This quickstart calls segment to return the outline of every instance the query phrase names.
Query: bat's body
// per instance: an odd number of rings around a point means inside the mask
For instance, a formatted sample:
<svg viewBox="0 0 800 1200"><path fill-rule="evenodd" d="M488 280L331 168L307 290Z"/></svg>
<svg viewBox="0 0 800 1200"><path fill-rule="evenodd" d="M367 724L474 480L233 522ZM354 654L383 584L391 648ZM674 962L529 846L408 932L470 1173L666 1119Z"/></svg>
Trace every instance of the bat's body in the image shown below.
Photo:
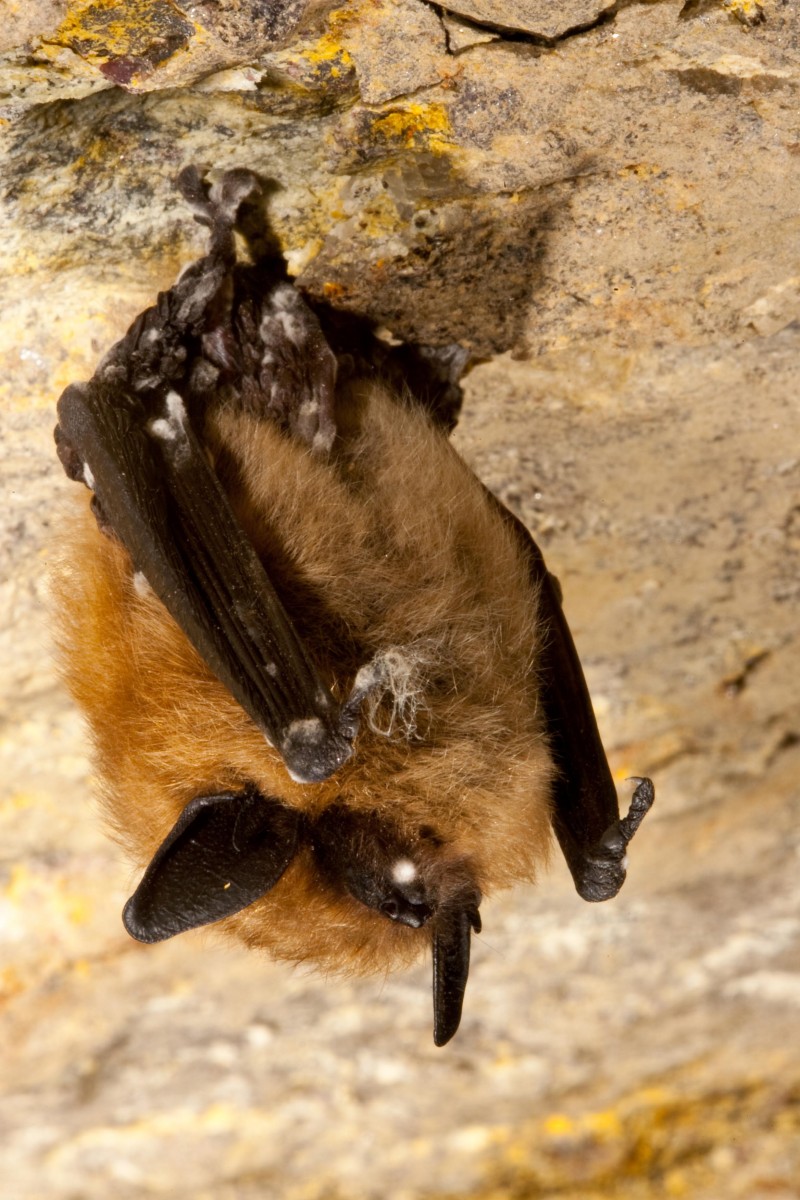
<svg viewBox="0 0 800 1200"><path fill-rule="evenodd" d="M239 171L211 191L191 172L183 186L212 232L212 251L136 323L88 385L67 390L59 406L59 450L68 472L94 489L94 511L78 522L57 581L68 683L91 724L107 810L120 839L146 874L125 912L129 931L148 942L219 919L227 932L280 958L355 971L385 970L433 947L435 1038L440 1045L457 1029L480 898L498 887L533 878L555 827L580 891L591 900L613 895L624 879L623 850L653 797L649 781L641 782L632 814L622 822L579 667L552 581L525 531L487 493L450 447L443 427L410 395L396 396L380 381L395 365L377 343L342 348L342 329L320 323L273 264L235 267L232 229L255 190L254 178Z"/></svg>

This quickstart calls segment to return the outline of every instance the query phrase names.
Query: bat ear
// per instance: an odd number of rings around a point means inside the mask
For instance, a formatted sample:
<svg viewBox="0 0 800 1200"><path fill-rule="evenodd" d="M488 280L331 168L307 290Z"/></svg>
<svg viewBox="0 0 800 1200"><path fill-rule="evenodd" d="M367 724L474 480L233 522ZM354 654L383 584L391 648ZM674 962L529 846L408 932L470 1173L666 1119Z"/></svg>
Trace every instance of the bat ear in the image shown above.
<svg viewBox="0 0 800 1200"><path fill-rule="evenodd" d="M481 926L480 916L475 906L445 913L438 919L433 938L433 976L434 1042L437 1047L444 1046L457 1032L461 1019L463 1003L469 970L471 929L480 932Z"/></svg>
<svg viewBox="0 0 800 1200"><path fill-rule="evenodd" d="M157 850L138 887L125 906L122 919L129 934L139 941L150 943L164 940L184 931L216 921L240 911L270 890L278 881L295 854L300 839L302 815L276 799L248 789L240 793L196 797L187 805L173 829Z"/></svg>

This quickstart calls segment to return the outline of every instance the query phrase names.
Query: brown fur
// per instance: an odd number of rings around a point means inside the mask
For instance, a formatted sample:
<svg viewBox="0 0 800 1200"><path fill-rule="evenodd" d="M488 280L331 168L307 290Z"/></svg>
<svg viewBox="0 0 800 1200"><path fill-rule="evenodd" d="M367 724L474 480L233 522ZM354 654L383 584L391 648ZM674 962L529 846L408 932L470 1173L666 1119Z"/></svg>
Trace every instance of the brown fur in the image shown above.
<svg viewBox="0 0 800 1200"><path fill-rule="evenodd" d="M443 854L468 863L482 892L532 878L549 844L551 762L536 701L537 600L518 540L488 503L478 482L422 411L391 398L378 387L360 385L339 402L340 439L329 462L267 424L223 409L210 417L207 439L240 521L258 549L317 664L338 696L346 696L357 669L377 653L393 649L395 685L366 713L352 759L326 783L305 786L292 782L276 752L212 674L154 595L136 591L129 556L119 544L99 533L87 506L70 533L54 586L66 681L90 724L104 804L116 835L139 867L144 867L188 801L198 794L234 789L247 782L295 807L317 814L334 801L387 814L406 836L428 825L445 841ZM302 851L270 894L221 924L226 932L281 959L315 962L326 970L381 971L412 958L429 942L430 932L400 926L326 885L317 875L309 849Z"/></svg>

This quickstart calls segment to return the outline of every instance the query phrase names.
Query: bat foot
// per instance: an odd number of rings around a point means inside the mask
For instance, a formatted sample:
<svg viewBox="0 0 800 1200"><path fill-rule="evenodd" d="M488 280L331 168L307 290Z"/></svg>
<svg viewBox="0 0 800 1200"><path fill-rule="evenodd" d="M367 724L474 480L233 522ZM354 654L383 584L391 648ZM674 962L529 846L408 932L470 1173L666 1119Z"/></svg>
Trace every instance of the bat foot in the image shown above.
<svg viewBox="0 0 800 1200"><path fill-rule="evenodd" d="M612 823L595 845L586 852L579 872L575 878L577 891L584 900L597 902L612 898L618 893L626 878L627 860L627 847L653 803L655 794L652 782L649 778L638 778L633 780L637 785L633 795L628 813L625 817Z"/></svg>
<svg viewBox="0 0 800 1200"><path fill-rule="evenodd" d="M353 754L352 740L344 731L333 731L317 717L293 720L279 746L280 753L290 777L296 782L306 784L323 782L338 770Z"/></svg>

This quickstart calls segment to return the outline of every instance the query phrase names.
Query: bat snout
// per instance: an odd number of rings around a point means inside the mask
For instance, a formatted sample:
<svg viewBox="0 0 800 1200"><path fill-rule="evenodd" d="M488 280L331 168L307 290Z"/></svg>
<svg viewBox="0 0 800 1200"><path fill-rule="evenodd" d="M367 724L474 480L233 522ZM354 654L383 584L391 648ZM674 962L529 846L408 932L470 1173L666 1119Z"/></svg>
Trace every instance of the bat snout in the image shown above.
<svg viewBox="0 0 800 1200"><path fill-rule="evenodd" d="M433 915L434 911L432 907L423 901L417 901L409 899L401 894L399 890L380 905L380 912L394 922L414 928L420 928L428 922Z"/></svg>

